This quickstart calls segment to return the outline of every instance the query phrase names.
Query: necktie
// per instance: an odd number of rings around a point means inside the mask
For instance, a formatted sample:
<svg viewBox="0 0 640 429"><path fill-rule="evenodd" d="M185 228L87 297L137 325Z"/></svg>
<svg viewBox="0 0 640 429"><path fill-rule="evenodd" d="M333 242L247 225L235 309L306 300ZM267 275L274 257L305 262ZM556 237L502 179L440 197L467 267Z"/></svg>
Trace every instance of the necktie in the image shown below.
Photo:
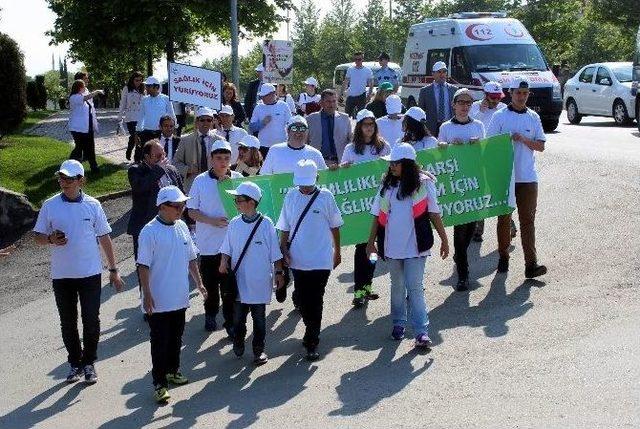
<svg viewBox="0 0 640 429"><path fill-rule="evenodd" d="M200 143L201 147L200 166L200 171L203 172L207 170L207 153L205 140L205 136L203 135L202 134Z"/></svg>
<svg viewBox="0 0 640 429"><path fill-rule="evenodd" d="M445 120L445 108L444 89L444 85L442 84L438 84L439 88L438 114L437 112L438 123L439 122L444 122Z"/></svg>
<svg viewBox="0 0 640 429"><path fill-rule="evenodd" d="M225 132L225 139L228 141L226 142L230 142L230 129L226 129Z"/></svg>
<svg viewBox="0 0 640 429"><path fill-rule="evenodd" d="M165 143L164 147L165 153L168 157L170 155L169 152L169 138L165 138Z"/></svg>

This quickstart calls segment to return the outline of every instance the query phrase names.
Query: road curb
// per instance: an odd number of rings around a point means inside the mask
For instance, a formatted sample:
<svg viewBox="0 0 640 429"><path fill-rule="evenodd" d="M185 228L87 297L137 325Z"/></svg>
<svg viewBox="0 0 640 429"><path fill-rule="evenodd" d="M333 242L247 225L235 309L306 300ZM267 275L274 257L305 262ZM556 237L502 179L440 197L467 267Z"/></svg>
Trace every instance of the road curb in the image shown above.
<svg viewBox="0 0 640 429"><path fill-rule="evenodd" d="M95 197L98 201L103 202L119 198L125 196L131 195L132 191L131 189L127 189L125 190L119 191L99 196Z"/></svg>

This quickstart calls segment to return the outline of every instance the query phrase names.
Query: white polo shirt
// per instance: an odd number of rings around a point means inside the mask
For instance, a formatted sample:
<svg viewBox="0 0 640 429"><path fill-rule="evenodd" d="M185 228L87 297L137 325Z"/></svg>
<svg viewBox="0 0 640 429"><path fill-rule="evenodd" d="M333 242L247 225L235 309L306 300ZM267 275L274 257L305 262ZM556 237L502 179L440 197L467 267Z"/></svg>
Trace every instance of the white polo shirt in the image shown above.
<svg viewBox="0 0 640 429"><path fill-rule="evenodd" d="M377 124L379 133L386 142L392 147L401 140L404 135L402 128L403 116L401 116L397 119L391 119L387 116L384 116L375 120Z"/></svg>
<svg viewBox="0 0 640 429"><path fill-rule="evenodd" d="M197 258L198 250L192 240L188 227L181 219L172 224L168 224L156 217L144 226L140 233L137 263L148 267L150 272L149 284L155 307L153 312L158 313L178 310L189 307L189 262ZM144 303L144 295L140 301ZM145 308L141 304L142 312Z"/></svg>
<svg viewBox="0 0 640 429"><path fill-rule="evenodd" d="M546 141L546 139L539 115L528 107L525 111L519 112L509 106L500 110L493 115L487 134L492 136L504 133L519 133L525 137L534 140ZM534 151L528 147L523 143L512 140L514 148L514 174L516 183L536 183L538 179L535 163Z"/></svg>
<svg viewBox="0 0 640 429"><path fill-rule="evenodd" d="M228 131L222 128L216 131L216 134L220 137L226 140L230 143L231 149L231 163L233 164L237 162L239 153L238 150L239 145L237 144L249 133L242 128L233 125Z"/></svg>
<svg viewBox="0 0 640 429"><path fill-rule="evenodd" d="M345 77L349 79L349 86L347 90L347 96L358 96L366 93L367 87L369 83L373 78L373 74L370 68L363 66L361 68L357 68L354 66L350 66L347 70Z"/></svg>
<svg viewBox="0 0 640 429"><path fill-rule="evenodd" d="M376 153L375 148L370 145L365 146L362 154L356 153L354 143L349 143L345 148L341 160L342 163L346 162L357 163L370 161L379 159L381 156L385 156L390 154L391 149L389 144L385 142L382 148L379 153Z"/></svg>
<svg viewBox="0 0 640 429"><path fill-rule="evenodd" d="M481 139L485 138L485 130L484 125L480 121L470 118L470 122L462 123L453 118L441 124L438 136L438 140L451 144L454 140L459 139L464 143L468 143L473 138Z"/></svg>
<svg viewBox="0 0 640 429"><path fill-rule="evenodd" d="M320 171L327 168L324 158L319 150L309 145L305 145L300 148L294 148L290 146L286 142L274 145L271 147L260 171L260 175L266 175L282 173L292 173L299 160L312 159L316 164Z"/></svg>
<svg viewBox="0 0 640 429"><path fill-rule="evenodd" d="M61 193L46 200L43 204L33 230L38 233L49 235L55 230L63 231L68 241L64 246L50 245L51 257L51 279L78 278L85 278L102 273L102 261L97 238L112 232L103 209L99 201L92 197L82 193L79 202L71 202Z"/></svg>
<svg viewBox="0 0 640 429"><path fill-rule="evenodd" d="M435 147L437 147L438 140L435 137L431 136L425 136L422 140L415 142L408 142L413 146L416 151L434 148Z"/></svg>
<svg viewBox="0 0 640 429"><path fill-rule="evenodd" d="M138 131L147 130L159 130L160 128L159 121L162 116L169 115L173 118L175 124L177 121L172 103L166 95L161 93L153 97L149 95L143 96L140 106L140 118L136 127Z"/></svg>
<svg viewBox="0 0 640 429"><path fill-rule="evenodd" d="M481 110L482 100L478 100L473 103L471 107L469 112L469 116L483 123L485 130L487 130L494 112L495 113L499 110L506 107L506 104L499 102L495 108L491 109L487 108L484 112ZM487 138L491 136L487 134Z"/></svg>
<svg viewBox="0 0 640 429"><path fill-rule="evenodd" d="M195 177L189 192L190 199L187 202L187 208L198 210L205 215L211 217L227 217L218 189L218 180L210 175L210 171L206 171ZM227 229L226 227L219 228L206 223L196 221L196 242L201 255L214 255L218 254ZM239 178L243 176L239 173L231 170L231 178Z"/></svg>
<svg viewBox="0 0 640 429"><path fill-rule="evenodd" d="M84 101L84 94L74 94L69 97L69 105L70 109L68 127L69 131L85 133L89 133L89 116L91 112L94 133L98 131L98 124L93 105L89 100Z"/></svg>
<svg viewBox="0 0 640 429"><path fill-rule="evenodd" d="M410 196L398 201L397 194L399 186L389 188L385 192L385 196L389 198L390 204L388 221L385 231L384 252L386 257L393 259L404 259L427 256L431 255L429 250L422 252L418 252L417 241L415 231L415 225L413 215L413 201ZM433 181L421 175L421 186L426 186L428 206L428 213L440 213L440 209L437 202L435 185ZM380 212L380 188L376 194L370 213L375 216L378 216Z"/></svg>
<svg viewBox="0 0 640 429"><path fill-rule="evenodd" d="M318 196L302 221L290 248L291 261L290 268L304 270L333 270L333 240L331 229L340 227L344 223L333 194L329 190L321 189ZM276 228L290 233L290 238L301 214L313 195L302 194L297 188L289 191L286 195Z"/></svg>
<svg viewBox="0 0 640 429"><path fill-rule="evenodd" d="M291 113L288 104L282 100L278 100L273 104L265 104L261 102L256 104L253 111L250 123L262 122L265 117L271 116L271 121L266 125L260 128L258 134L258 138L262 147L270 147L275 144L287 140L286 124L291 117Z"/></svg>
<svg viewBox="0 0 640 429"><path fill-rule="evenodd" d="M273 264L283 258L280 250L278 237L272 220L265 216L257 230L236 273L240 302L246 304L270 304L274 284L273 273ZM220 252L231 257L231 270L236 264L248 238L256 224L257 219L250 223L245 221L240 214L230 221Z"/></svg>

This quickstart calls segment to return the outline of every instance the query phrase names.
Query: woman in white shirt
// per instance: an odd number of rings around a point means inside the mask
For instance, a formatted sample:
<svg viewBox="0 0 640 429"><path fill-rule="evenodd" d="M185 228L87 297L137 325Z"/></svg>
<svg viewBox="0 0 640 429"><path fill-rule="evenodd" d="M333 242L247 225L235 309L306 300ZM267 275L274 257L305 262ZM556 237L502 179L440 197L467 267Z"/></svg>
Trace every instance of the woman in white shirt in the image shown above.
<svg viewBox="0 0 640 429"><path fill-rule="evenodd" d="M416 151L433 148L437 146L437 139L431 135L426 125L426 113L420 107L414 106L407 110L404 116L403 125L404 136L402 137L402 141L411 144Z"/></svg>
<svg viewBox="0 0 640 429"><path fill-rule="evenodd" d="M469 116L469 111L474 100L471 94L465 87L457 91L454 95L452 108L454 115L452 119L442 124L439 131L439 139L444 144L472 144L485 137L485 132L484 125L480 121L473 119ZM454 226L454 260L456 264L458 279L456 286L456 291L464 291L468 290L468 269L467 250L475 231L475 222L464 224Z"/></svg>
<svg viewBox="0 0 640 429"><path fill-rule="evenodd" d="M341 162L341 167L347 167L351 164L376 160L383 156L388 155L391 150L389 144L382 139L379 135L374 113L365 109L358 112L352 142L345 147ZM367 242L356 244L354 259L354 297L352 303L355 307L360 307L368 300L374 300L378 298L377 294L373 292L372 285L376 262L369 259L366 249Z"/></svg>
<svg viewBox="0 0 640 429"><path fill-rule="evenodd" d="M432 343L428 335L428 315L424 295L423 284L426 259L434 242L431 224L434 226L441 240L440 255L443 259L447 257L449 252L448 240L440 215L440 210L437 203L435 186L432 179L420 171L419 165L415 162L416 152L410 144L400 143L391 150L391 155L384 158L391 162L379 191L376 195L371 211L374 217L367 246L368 255L378 254L387 262L391 277L391 314L393 321L392 339L400 340L404 338L407 321L407 303L415 338L415 346L419 348L430 348Z"/></svg>
<svg viewBox="0 0 640 429"><path fill-rule="evenodd" d="M97 131L98 125L93 105L87 101L98 95L102 95L105 91L99 90L85 93L85 84L83 80L76 80L72 85L69 101L70 112L69 117L68 127L73 137L75 146L70 155L70 158L82 162L84 157L88 160L92 173L98 173L99 169L96 160L95 149L94 132Z"/></svg>
<svg viewBox="0 0 640 429"><path fill-rule="evenodd" d="M287 91L286 85L282 84L278 84L276 91L278 98L279 99L287 103L292 116L296 114L296 107L295 102L293 98Z"/></svg>
<svg viewBox="0 0 640 429"><path fill-rule="evenodd" d="M317 93L317 89L319 85L317 80L313 77L309 77L304 81L305 87L305 92L300 93L297 105L298 105L299 114L305 116L318 111L321 109L320 102L321 95Z"/></svg>
<svg viewBox="0 0 640 429"><path fill-rule="evenodd" d="M126 159L131 161L131 155L135 145L136 126L140 116L140 108L141 100L144 95L145 89L143 82L144 78L142 72L136 71L130 77L127 84L123 87L119 107L119 116L120 121L125 123L129 134L129 138L126 153Z"/></svg>

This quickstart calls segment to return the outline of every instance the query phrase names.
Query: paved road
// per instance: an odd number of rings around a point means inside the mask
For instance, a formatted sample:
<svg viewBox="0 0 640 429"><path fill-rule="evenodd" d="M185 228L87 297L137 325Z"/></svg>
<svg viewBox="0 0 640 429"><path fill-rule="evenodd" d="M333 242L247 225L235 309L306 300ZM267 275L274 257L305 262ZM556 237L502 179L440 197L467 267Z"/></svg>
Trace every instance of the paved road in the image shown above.
<svg viewBox="0 0 640 429"><path fill-rule="evenodd" d="M0 427L15 429L37 427L101 428L282 427L419 427L538 428L542 427L611 428L640 427L640 304L638 297L640 262L640 210L637 203L640 190L640 136L634 128L617 128L609 120L585 118L580 126L562 125L549 139L545 153L538 157L541 179L537 235L540 260L549 266L549 274L538 281L524 280L521 246L515 246L509 276L494 274L497 257L493 221L488 221L485 243L472 245L472 290L466 294L451 291L455 279L452 261L429 260L425 285L435 349L428 355L415 354L409 341L390 341L388 275L381 265L375 284L382 298L361 310L351 310L350 297L352 247L345 250L341 268L332 276L327 294L321 348L325 359L311 365L305 361L300 343L302 324L289 302L269 306L267 346L271 359L267 365L254 369L249 358L236 359L221 332L205 335L200 297L193 297L184 339L183 370L193 382L172 391L173 399L169 406L158 407L152 402L148 334L138 309L136 287L116 296L109 287L104 287L98 385L90 387L64 385L66 354L61 343L55 307L46 275L46 254L26 243L0 263L0 359L3 363L3 393L0 397ZM127 236L122 232L127 206L126 200L107 203L110 220L116 223L117 246L122 269L132 283L133 262Z"/></svg>

